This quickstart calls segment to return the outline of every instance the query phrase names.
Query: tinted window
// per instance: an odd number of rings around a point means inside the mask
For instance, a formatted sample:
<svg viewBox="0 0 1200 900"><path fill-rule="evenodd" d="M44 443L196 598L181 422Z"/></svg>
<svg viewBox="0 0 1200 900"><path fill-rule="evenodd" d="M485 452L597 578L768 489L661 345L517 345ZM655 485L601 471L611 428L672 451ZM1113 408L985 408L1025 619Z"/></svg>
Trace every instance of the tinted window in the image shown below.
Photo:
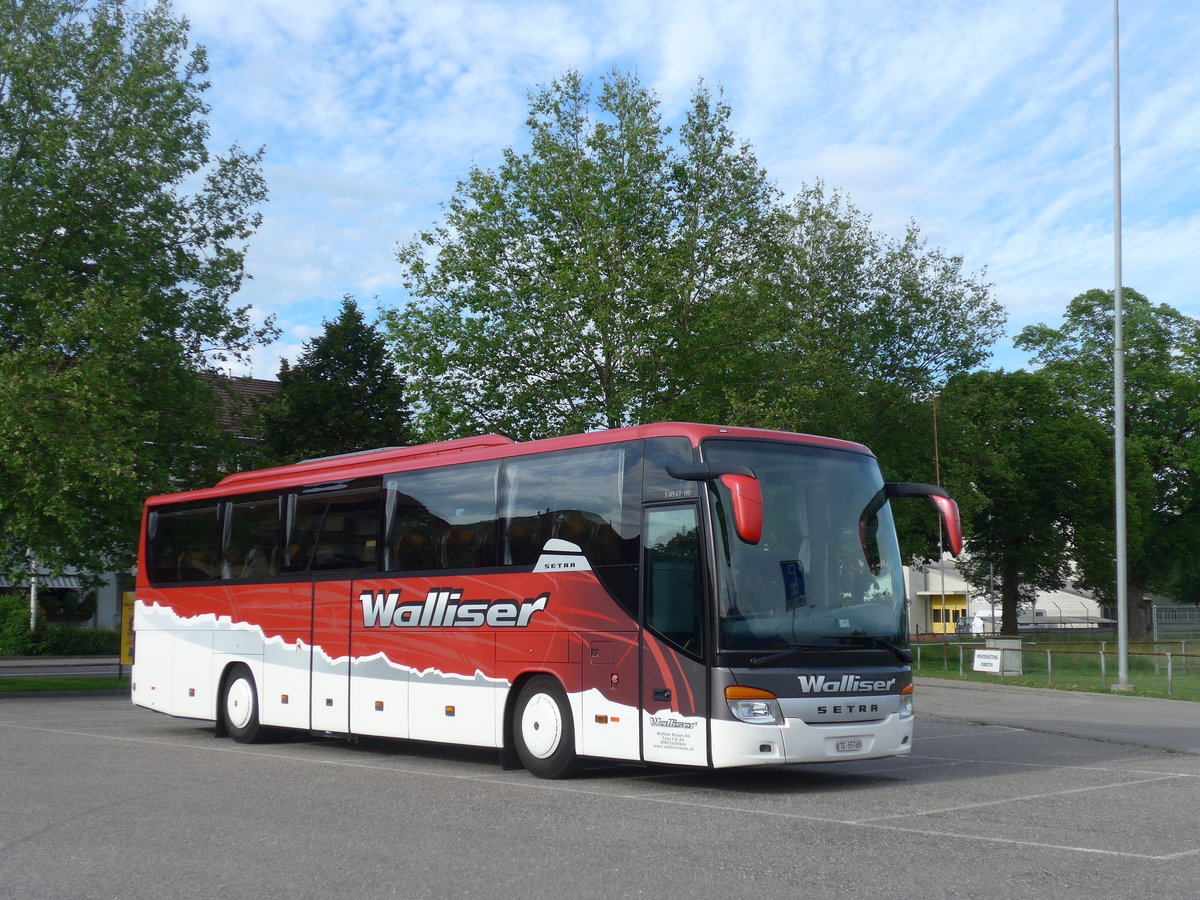
<svg viewBox="0 0 1200 900"><path fill-rule="evenodd" d="M695 506L651 509L647 511L645 543L647 574L646 597L646 625L675 646L697 657L703 654L704 613L698 515Z"/></svg>
<svg viewBox="0 0 1200 900"><path fill-rule="evenodd" d="M221 578L271 578L278 573L279 519L279 498L273 496L268 498L242 499L226 502L223 522L221 550Z"/></svg>
<svg viewBox="0 0 1200 900"><path fill-rule="evenodd" d="M498 463L456 466L393 475L385 478L386 528L383 567L389 571L452 570L496 566L496 488Z"/></svg>
<svg viewBox="0 0 1200 900"><path fill-rule="evenodd" d="M503 481L504 492L501 537L501 564L519 566L534 565L548 540L561 539L582 548L593 567L636 563L638 526L637 443L632 443L514 458L505 462Z"/></svg>
<svg viewBox="0 0 1200 900"><path fill-rule="evenodd" d="M721 649L760 650L834 637L873 635L902 644L907 636L903 566L888 503L882 503L883 480L874 457L850 451L784 442L729 440L707 440L703 446L706 459L750 466L760 483L763 500L763 533L758 544L749 545L737 538L727 490L719 481L712 484Z"/></svg>
<svg viewBox="0 0 1200 900"><path fill-rule="evenodd" d="M643 498L648 501L657 501L696 497L699 493L698 483L671 478L666 472L667 466L674 463L689 463L694 461L694 455L690 442L684 437L649 438L645 443L645 459L643 483Z"/></svg>
<svg viewBox="0 0 1200 900"><path fill-rule="evenodd" d="M168 583L210 580L217 577L218 506L214 503L171 508L161 508L151 511L149 521L150 565L149 578L154 583Z"/></svg>
<svg viewBox="0 0 1200 900"><path fill-rule="evenodd" d="M312 486L290 497L287 537L280 571L312 571L374 567L377 559L380 495L378 483L359 483Z"/></svg>

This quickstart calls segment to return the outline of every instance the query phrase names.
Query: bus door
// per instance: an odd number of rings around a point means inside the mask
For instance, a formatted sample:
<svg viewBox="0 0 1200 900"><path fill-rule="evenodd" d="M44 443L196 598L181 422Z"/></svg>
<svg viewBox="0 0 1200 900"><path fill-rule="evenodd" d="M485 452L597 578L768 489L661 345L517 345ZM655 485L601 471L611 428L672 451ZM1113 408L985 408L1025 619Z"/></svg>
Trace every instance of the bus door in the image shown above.
<svg viewBox="0 0 1200 900"><path fill-rule="evenodd" d="M706 630L704 578L701 563L699 509L695 502L682 504L654 506L644 509L643 586L641 652L642 757L648 762L706 765L708 761L707 744L708 699L704 641Z"/></svg>
<svg viewBox="0 0 1200 900"><path fill-rule="evenodd" d="M313 629L311 668L311 730L321 732L345 733L349 731L350 621L352 581L317 581L313 583L312 619Z"/></svg>
<svg viewBox="0 0 1200 900"><path fill-rule="evenodd" d="M263 644L262 705L261 719L264 723L291 728L306 729L310 728L311 650L312 628L312 582L305 580L296 582L279 582L240 589L242 596L241 613L254 621L266 620L269 615L275 617L278 640L268 640ZM250 617L247 607L253 601L261 611Z"/></svg>
<svg viewBox="0 0 1200 900"><path fill-rule="evenodd" d="M232 630L216 630L213 635L216 672L225 672L227 663L250 662L261 656L261 668L255 672L260 693L260 721L265 725L304 729L310 726L310 705L312 613L312 580L285 565L282 570L277 546L280 528L281 498L276 494L256 493L222 501L219 576L228 582L212 600L221 600L210 611L239 625ZM201 563L205 555L185 554ZM177 654L176 665L185 658ZM252 629L241 623L257 625Z"/></svg>
<svg viewBox="0 0 1200 900"><path fill-rule="evenodd" d="M409 669L402 664L412 652L412 638L405 635L413 629L394 627L397 610L424 596L420 589L403 590L395 577L356 579L351 594L350 644L348 654L356 660L349 688L350 720L349 729L352 734L404 738L409 737Z"/></svg>
<svg viewBox="0 0 1200 900"><path fill-rule="evenodd" d="M356 574L376 569L380 512L380 483L378 477L346 482L333 482L308 486L290 497L287 524L286 564L290 570L312 572L311 729L319 732L346 733L350 732L350 637L355 599Z"/></svg>

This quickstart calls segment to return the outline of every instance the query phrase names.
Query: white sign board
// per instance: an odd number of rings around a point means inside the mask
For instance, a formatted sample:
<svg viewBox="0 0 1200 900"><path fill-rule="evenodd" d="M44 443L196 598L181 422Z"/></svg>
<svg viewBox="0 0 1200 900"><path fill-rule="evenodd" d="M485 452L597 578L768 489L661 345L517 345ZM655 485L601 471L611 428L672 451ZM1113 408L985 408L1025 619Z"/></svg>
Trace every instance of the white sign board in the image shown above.
<svg viewBox="0 0 1200 900"><path fill-rule="evenodd" d="M1003 650L995 649L976 649L974 652L974 658L973 667L975 671L983 672L1002 673L1002 662Z"/></svg>

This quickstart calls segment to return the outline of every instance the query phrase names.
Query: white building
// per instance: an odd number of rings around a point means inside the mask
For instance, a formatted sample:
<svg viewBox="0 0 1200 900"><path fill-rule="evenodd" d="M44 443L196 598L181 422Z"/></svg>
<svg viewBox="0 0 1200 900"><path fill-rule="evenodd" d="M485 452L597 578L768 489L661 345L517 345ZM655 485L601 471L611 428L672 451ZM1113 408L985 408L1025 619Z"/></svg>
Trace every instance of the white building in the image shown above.
<svg viewBox="0 0 1200 900"><path fill-rule="evenodd" d="M927 563L923 570L906 568L906 577L910 606L909 613L910 631L915 634L989 634L999 632L1001 613L998 595L994 605L984 593L973 589L960 574L952 559L947 556L942 563ZM1103 608L1089 593L1073 589L1039 593L1032 609L1022 608L1018 620L1019 628L1054 628L1091 629L1111 625L1113 620L1105 617Z"/></svg>

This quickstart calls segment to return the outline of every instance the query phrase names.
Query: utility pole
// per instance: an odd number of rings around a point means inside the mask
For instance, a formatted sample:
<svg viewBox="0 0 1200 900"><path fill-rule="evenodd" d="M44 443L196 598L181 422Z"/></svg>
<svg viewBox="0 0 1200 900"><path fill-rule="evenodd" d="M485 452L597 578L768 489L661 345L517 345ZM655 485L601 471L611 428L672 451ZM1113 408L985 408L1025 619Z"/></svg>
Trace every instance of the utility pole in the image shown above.
<svg viewBox="0 0 1200 900"><path fill-rule="evenodd" d="M1120 87L1119 80L1119 0L1113 0L1114 182L1114 269L1115 273L1114 308L1113 379L1114 388L1115 512L1116 582L1118 639L1118 677L1111 690L1120 692L1131 691L1128 660L1129 646L1127 571L1126 468L1125 451L1125 395L1122 276L1121 209Z"/></svg>

